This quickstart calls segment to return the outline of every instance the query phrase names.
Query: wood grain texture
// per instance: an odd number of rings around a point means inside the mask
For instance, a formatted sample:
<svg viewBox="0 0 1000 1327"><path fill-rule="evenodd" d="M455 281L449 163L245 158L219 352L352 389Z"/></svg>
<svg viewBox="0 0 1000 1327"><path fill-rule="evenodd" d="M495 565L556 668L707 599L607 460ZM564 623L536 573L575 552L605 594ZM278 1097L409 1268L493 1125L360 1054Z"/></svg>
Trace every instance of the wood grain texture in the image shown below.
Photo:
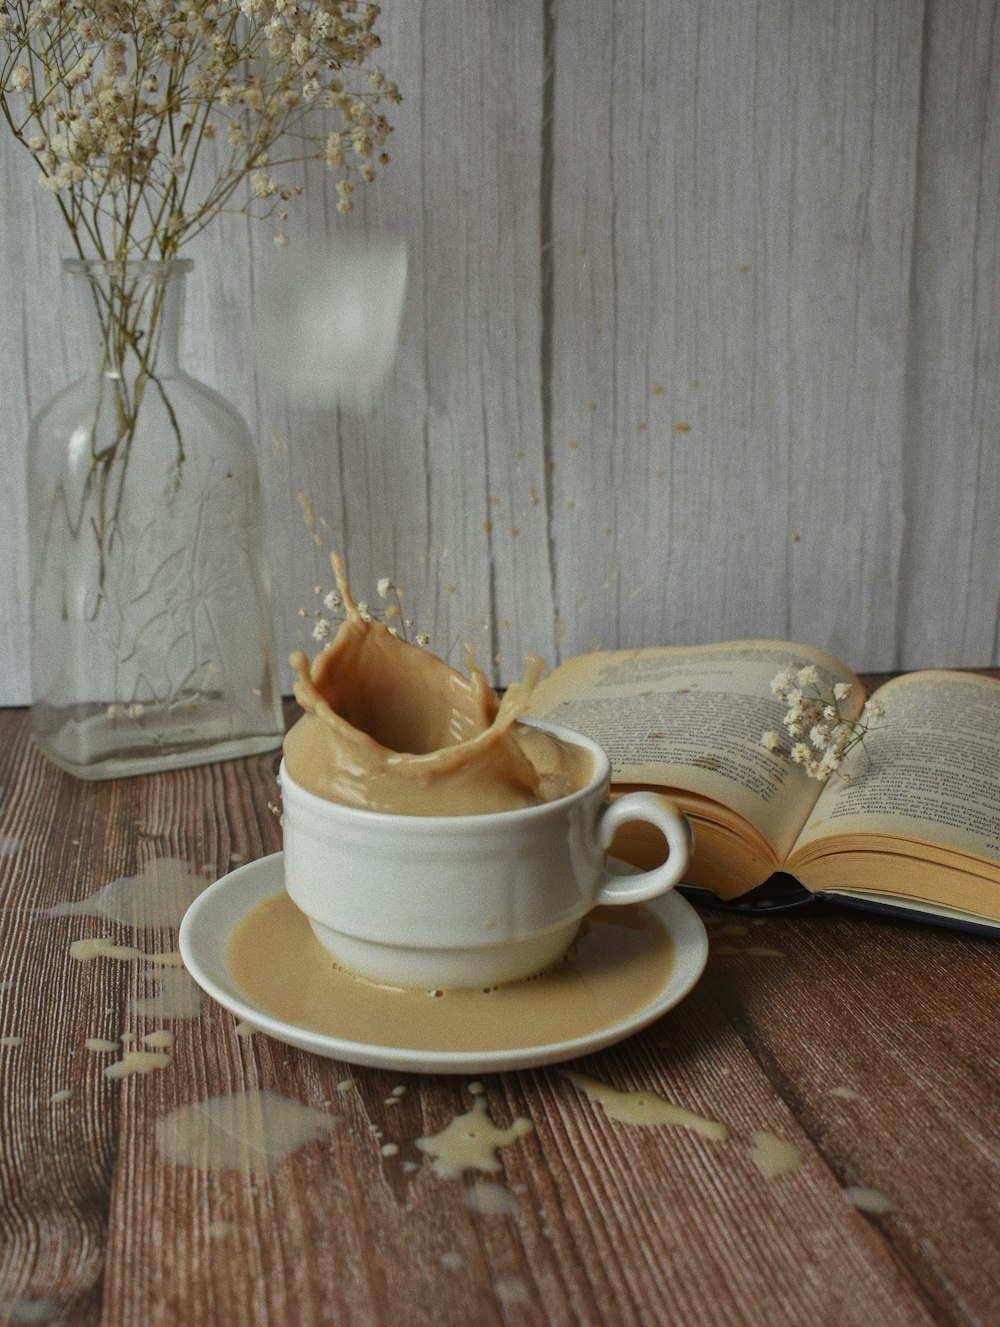
<svg viewBox="0 0 1000 1327"><path fill-rule="evenodd" d="M501 1172L442 1179L416 1144L471 1108L470 1079L359 1068L296 1051L262 1035L239 1035L235 1019L206 997L194 1018L152 1019L132 1010L146 980L138 962L72 960L68 947L77 937L103 934L151 953L175 947L173 927L143 931L90 916L49 916L52 904L89 898L101 886L157 857L180 857L210 878L280 846L271 756L97 786L75 782L44 763L29 745L24 712L0 711L0 1038L24 1037L0 1051L0 1320L84 1324L324 1325L617 1324L674 1323L677 1327L847 1325L988 1327L1000 1303L995 1241L1000 1172L995 1106L1000 1077L994 1025L998 988L995 942L841 912L757 923L706 911L713 949L704 978L685 1001L639 1036L574 1064L483 1078L489 1116L501 1127L527 1117L534 1131L500 1151ZM263 1090L321 1111L329 1128L263 1173L218 1168L209 1149L198 1166L166 1160L156 1124L178 1106ZM675 1126L642 1126L618 1121L563 1074L568 1066L622 1091L652 1092L729 1127L724 1141ZM84 1049L85 1038L139 1035L164 1026L177 1035L170 1066L114 1082L102 1073L112 1056ZM768 1180L752 1161L756 1136L764 1131L800 1148L801 1165ZM508 1213L474 1211L468 1193L481 1180L499 1182L511 1201ZM847 1186L879 1190L892 1210L865 1215L847 1200Z"/></svg>
<svg viewBox="0 0 1000 1327"><path fill-rule="evenodd" d="M257 267L272 243L271 227L227 216L194 246L186 361L243 408L258 440L281 655L310 640L300 616L330 571L302 525L297 494L311 495L326 542L344 551L360 594L388 574L408 591L408 607L442 654L471 639L499 682L513 681L530 651L553 662L581 649L770 635L808 640L865 669L1000 663L1000 494L993 459L1000 423L997 262L1000 43L993 0L834 0L806 7L788 0L597 0L583 9L559 0L516 0L503 6L427 0L384 7L384 63L403 89L389 167L344 219L324 169L302 170L291 238L399 234L409 245L410 279L397 363L374 408L366 415L304 407L256 376L250 346ZM0 144L0 393L10 481L0 492L8 555L0 562L0 701L27 701L28 576L22 473L27 422L79 360L57 260L66 248L56 210L36 185L30 160L6 137Z"/></svg>
<svg viewBox="0 0 1000 1327"><path fill-rule="evenodd" d="M875 1220L885 1229L891 1227L894 1258L927 1299L935 1321L979 1321L1000 1303L1000 1286L992 1247L1000 1206L996 1191L996 1114L976 1103L977 1083L992 1078L999 1064L994 1049L980 1042L978 1012L966 1023L962 1009L997 1000L998 984L993 944L916 926L820 913L815 920L771 924L753 933L786 953L784 961L768 963L729 957L713 965L708 982L780 1095L786 1100L841 1185L875 1189L891 1198L893 1212ZM954 1231L969 1253L969 1262L946 1269L940 1260L942 1230ZM893 947L891 973L874 971L871 954L886 941ZM895 1133L887 1122L906 1118L905 1127ZM847 1087L856 1097L838 1097L831 1089Z"/></svg>

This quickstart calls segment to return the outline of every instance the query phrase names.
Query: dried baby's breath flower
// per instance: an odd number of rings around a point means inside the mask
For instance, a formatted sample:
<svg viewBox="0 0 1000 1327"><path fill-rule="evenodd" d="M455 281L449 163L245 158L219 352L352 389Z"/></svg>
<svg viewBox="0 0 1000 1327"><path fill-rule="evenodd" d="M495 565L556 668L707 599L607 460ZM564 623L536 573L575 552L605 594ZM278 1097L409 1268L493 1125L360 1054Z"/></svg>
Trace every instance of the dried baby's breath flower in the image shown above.
<svg viewBox="0 0 1000 1327"><path fill-rule="evenodd" d="M772 728L761 735L761 744L768 751L786 758L803 769L808 776L823 782L840 769L848 752L863 741L871 725L883 717L884 711L880 702L873 699L867 702L858 718L853 720L840 707L853 696L853 684L842 681L831 683L824 681L817 667L808 665L795 670L781 670L771 681L770 690L786 707L781 722L785 735Z"/></svg>
<svg viewBox="0 0 1000 1327"><path fill-rule="evenodd" d="M41 162L41 183L57 195L79 257L121 261L139 258L170 258L223 210L269 215L275 199L292 197L277 183L282 168L304 160L324 160L341 175L338 207L353 207L354 178L371 179L391 130L382 106L399 101L398 88L370 63L380 43L375 27L379 7L348 0L244 0L235 5L213 0L73 0L0 0L0 111L14 135ZM204 142L221 144L210 171L193 171Z"/></svg>
<svg viewBox="0 0 1000 1327"><path fill-rule="evenodd" d="M415 631L413 618L403 616L402 602L406 592L389 577L384 575L375 583L378 596L383 602L378 608L362 598L354 605L362 619L367 622L382 621L391 633L410 643L425 647L430 644L431 637L428 633ZM317 584L313 591L320 606L313 609L299 608L299 617L315 619L311 634L314 640L321 642L328 640L336 626L345 619L346 613L343 597L337 590L326 590Z"/></svg>

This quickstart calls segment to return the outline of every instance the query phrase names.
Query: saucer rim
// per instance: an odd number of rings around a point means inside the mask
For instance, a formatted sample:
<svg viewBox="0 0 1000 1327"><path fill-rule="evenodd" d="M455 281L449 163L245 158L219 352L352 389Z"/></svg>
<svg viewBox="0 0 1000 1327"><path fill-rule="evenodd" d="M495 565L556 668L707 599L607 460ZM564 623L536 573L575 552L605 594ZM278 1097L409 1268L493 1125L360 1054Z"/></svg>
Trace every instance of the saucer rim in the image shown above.
<svg viewBox="0 0 1000 1327"><path fill-rule="evenodd" d="M179 947L184 966L197 985L223 1008L274 1039L324 1057L355 1065L417 1073L487 1073L540 1067L590 1054L613 1045L638 1032L677 1005L697 985L708 959L707 930L692 905L674 890L643 904L666 926L674 946L674 962L665 982L650 999L628 1016L598 1030L559 1041L506 1049L424 1050L357 1041L311 1030L278 1017L257 1006L230 973L225 956L234 927L256 906L284 890L283 852L279 851L240 866L215 881L190 904L179 927ZM623 863L615 863L619 870L632 871Z"/></svg>

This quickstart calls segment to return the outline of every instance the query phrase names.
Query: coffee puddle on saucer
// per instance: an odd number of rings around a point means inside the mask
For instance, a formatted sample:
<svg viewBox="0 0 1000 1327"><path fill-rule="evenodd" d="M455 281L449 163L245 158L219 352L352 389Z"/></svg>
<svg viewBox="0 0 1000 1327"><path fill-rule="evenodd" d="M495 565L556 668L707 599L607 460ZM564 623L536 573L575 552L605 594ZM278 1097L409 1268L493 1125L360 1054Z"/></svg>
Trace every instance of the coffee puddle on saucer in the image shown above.
<svg viewBox="0 0 1000 1327"><path fill-rule="evenodd" d="M572 1040L618 1025L647 1006L662 989L674 965L673 946L668 929L644 906L597 907L586 919L567 957L538 977L489 990L465 989L441 993L377 986L336 967L316 940L307 920L283 890L254 907L233 931L226 955L232 977L257 1007L299 1028L357 1043L428 1052L513 1050Z"/></svg>

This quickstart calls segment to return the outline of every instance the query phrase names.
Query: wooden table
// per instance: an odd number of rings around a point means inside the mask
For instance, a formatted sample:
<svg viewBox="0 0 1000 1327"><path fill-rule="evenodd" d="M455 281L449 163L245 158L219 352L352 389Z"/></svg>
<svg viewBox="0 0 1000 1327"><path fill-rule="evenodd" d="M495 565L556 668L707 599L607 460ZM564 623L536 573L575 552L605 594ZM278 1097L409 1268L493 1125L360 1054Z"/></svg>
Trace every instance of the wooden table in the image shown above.
<svg viewBox="0 0 1000 1327"><path fill-rule="evenodd" d="M0 1322L82 1324L477 1324L857 1324L880 1327L1000 1322L998 945L992 940L830 910L750 926L720 912L704 912L714 948L702 981L679 1006L635 1038L571 1065L483 1077L410 1076L318 1058L250 1031L210 999L171 1018L139 1004L153 979L176 971L139 957L177 949L172 925L141 929L94 915L49 911L140 871L153 859L178 859L207 881L280 847L273 756L97 785L79 783L48 766L28 743L24 710L0 713ZM246 1134L257 1133L270 1105L300 1103L310 1141L272 1137L272 1157L225 1170L210 1147L201 1167L166 1157L164 1123L177 1109L221 1097L246 1110ZM415 1140L439 1133L480 1102L498 1129L524 1118L533 1127L496 1151L502 1170L444 1178ZM681 1125L626 1123L564 1074L569 1067L621 1092L659 1097L728 1127L724 1140ZM766 1175L758 1164L772 1137L787 1144L785 1173ZM87 959L73 943L106 936L126 951Z"/></svg>

